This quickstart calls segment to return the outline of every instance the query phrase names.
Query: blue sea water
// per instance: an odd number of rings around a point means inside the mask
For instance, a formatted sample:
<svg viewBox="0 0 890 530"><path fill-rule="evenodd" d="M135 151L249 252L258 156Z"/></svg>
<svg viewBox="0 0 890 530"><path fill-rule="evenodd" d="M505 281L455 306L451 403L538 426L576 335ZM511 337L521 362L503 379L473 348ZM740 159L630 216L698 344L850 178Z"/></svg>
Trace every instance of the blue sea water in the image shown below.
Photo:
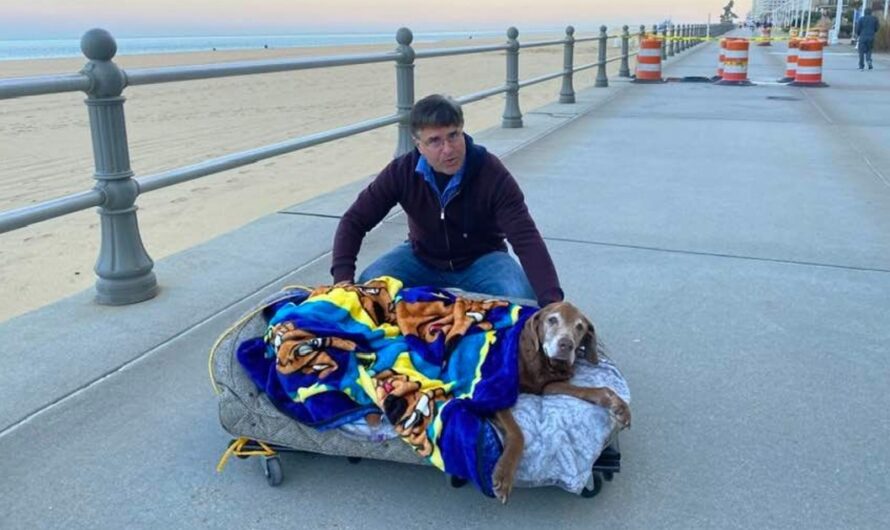
<svg viewBox="0 0 890 530"><path fill-rule="evenodd" d="M346 33L279 35L229 36L146 37L117 37L118 55L151 54L219 50L241 50L267 48L314 47L359 44L391 44L396 47L395 32L389 33ZM82 57L79 39L46 39L42 40L0 40L0 61L45 58ZM485 38L504 36L504 31L476 31L460 32L451 31L419 33L415 34L414 42L429 43L443 40Z"/></svg>

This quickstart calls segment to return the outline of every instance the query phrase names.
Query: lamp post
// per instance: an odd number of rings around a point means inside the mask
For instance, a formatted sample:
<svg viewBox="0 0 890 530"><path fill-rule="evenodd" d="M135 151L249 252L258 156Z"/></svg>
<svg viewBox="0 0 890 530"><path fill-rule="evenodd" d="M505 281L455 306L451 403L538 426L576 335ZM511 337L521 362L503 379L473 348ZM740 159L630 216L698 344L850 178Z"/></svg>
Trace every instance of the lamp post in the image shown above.
<svg viewBox="0 0 890 530"><path fill-rule="evenodd" d="M813 11L813 0L809 0L807 3L807 28L805 32L804 31L804 36L807 36L810 32L810 15Z"/></svg>
<svg viewBox="0 0 890 530"><path fill-rule="evenodd" d="M838 40L841 24L843 5L843 0L837 0L837 4L836 15L835 21L830 40L830 44L836 44Z"/></svg>

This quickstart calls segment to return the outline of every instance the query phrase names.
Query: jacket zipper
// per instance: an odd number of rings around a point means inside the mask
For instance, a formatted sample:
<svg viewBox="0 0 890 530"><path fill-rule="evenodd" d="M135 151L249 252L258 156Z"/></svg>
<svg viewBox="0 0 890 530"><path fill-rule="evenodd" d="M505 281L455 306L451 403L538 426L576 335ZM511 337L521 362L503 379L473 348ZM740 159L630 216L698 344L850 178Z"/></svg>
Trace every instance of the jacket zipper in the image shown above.
<svg viewBox="0 0 890 530"><path fill-rule="evenodd" d="M448 260L450 269L452 272L455 270L452 258L452 253L451 249L450 242L447 231L447 226L445 222L445 209L452 200L459 195L460 191L459 189L441 208L440 213L440 219L442 223L446 245L446 249L448 253L449 258Z"/></svg>

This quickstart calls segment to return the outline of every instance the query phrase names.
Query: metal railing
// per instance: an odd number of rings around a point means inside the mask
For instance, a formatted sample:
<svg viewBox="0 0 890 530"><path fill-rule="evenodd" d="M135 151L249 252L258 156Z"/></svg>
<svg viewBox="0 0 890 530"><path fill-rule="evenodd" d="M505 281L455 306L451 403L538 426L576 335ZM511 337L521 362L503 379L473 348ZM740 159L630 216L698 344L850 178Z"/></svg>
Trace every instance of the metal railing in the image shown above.
<svg viewBox="0 0 890 530"><path fill-rule="evenodd" d="M523 43L518 42L518 30L512 27L507 30L507 42L503 44L415 51L412 46L413 34L408 28L400 28L396 34L397 48L391 52L226 63L122 70L113 61L118 46L110 33L101 29L90 30L81 38L81 48L88 61L80 73L0 80L0 99L80 91L86 92L94 159L96 185L90 190L0 213L0 233L98 206L101 220L101 245L95 268L97 303L114 305L135 303L155 297L158 288L152 261L145 249L139 232L135 204L136 198L141 194L327 142L398 123L396 156L410 151L413 147L408 117L414 102L414 62L418 59L502 51L506 52L505 84L455 98L465 104L503 93L506 99L502 120L503 128L518 128L523 126L519 100L519 89L562 77L559 103L575 103L573 76L577 72L597 67L595 87L608 87L606 64L620 60L619 77L630 77L629 58L637 54L629 49L629 39L647 34L644 25L633 36L626 25L620 35L608 35L606 26L601 26L597 37L574 38L575 28L567 26L564 39ZM131 170L122 95L125 87L151 84L376 63L396 62L396 113L337 128L207 160L203 162L137 178ZM518 79L520 49L557 45L564 46L563 70L525 80ZM598 42L597 62L575 66L573 54L576 43ZM704 36L706 27L702 24L671 27L671 35ZM607 59L607 43L610 38L621 38L621 55ZM687 40L670 40L671 55L685 49Z"/></svg>

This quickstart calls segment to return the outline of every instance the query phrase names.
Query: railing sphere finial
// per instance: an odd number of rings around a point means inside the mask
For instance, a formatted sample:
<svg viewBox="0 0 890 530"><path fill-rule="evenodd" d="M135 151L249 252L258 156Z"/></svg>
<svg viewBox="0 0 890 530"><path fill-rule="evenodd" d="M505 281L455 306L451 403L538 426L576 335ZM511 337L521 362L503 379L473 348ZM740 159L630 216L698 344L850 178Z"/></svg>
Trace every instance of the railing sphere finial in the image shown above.
<svg viewBox="0 0 890 530"><path fill-rule="evenodd" d="M519 33L518 28L512 26L508 28L507 33L507 37L512 40L514 40L518 37Z"/></svg>
<svg viewBox="0 0 890 530"><path fill-rule="evenodd" d="M83 53L88 59L96 61L110 61L115 55L117 51L116 41L108 31L100 28L95 28L86 32L81 39L80 47Z"/></svg>
<svg viewBox="0 0 890 530"><path fill-rule="evenodd" d="M570 25L566 27L565 31L567 35L573 35L575 31L575 28L572 26Z"/></svg>
<svg viewBox="0 0 890 530"><path fill-rule="evenodd" d="M408 27L402 27L397 30L396 36L396 40L398 44L407 46L411 44L413 40L413 33Z"/></svg>

